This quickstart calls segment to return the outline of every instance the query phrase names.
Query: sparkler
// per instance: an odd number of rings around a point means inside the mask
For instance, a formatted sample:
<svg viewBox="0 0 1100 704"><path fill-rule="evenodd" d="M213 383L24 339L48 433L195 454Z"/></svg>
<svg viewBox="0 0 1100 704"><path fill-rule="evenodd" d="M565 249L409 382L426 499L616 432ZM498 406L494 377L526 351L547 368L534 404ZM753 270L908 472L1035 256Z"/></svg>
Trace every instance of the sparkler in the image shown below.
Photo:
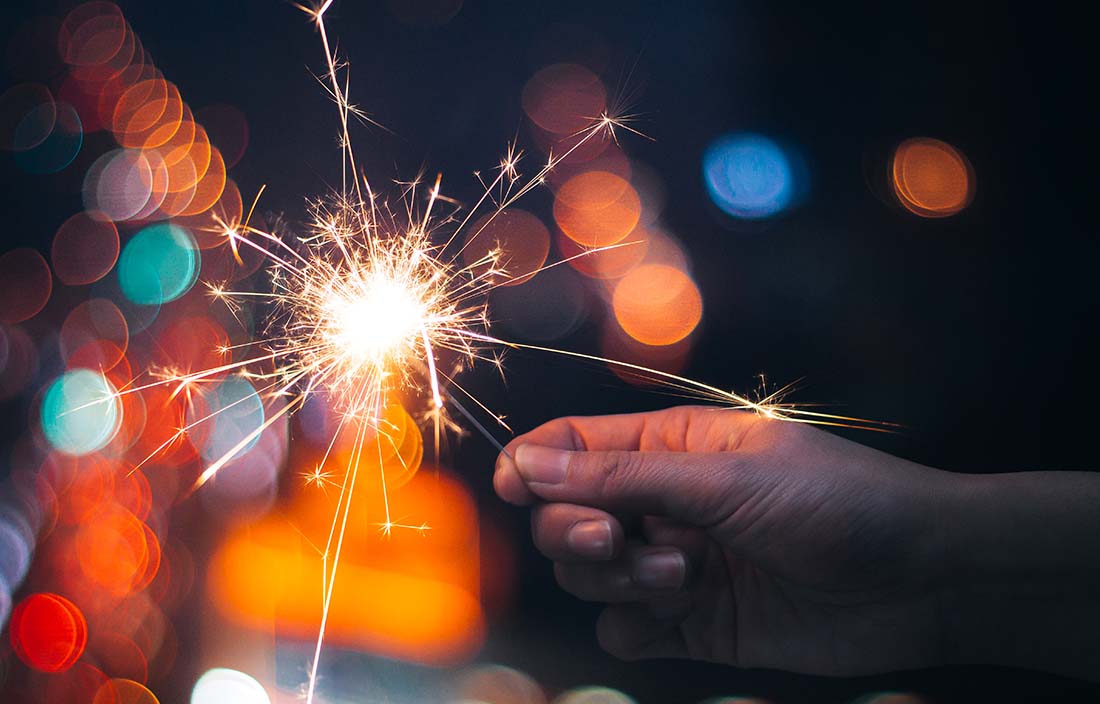
<svg viewBox="0 0 1100 704"><path fill-rule="evenodd" d="M339 192L312 203L307 235L293 239L251 225L251 213L240 221L218 221L217 231L239 262L246 249L267 261L272 286L266 291L237 291L217 282L206 282L210 297L235 311L249 299L271 307L265 332L250 343L218 350L225 355L244 353L242 358L195 372L162 371L148 383L111 392L113 398L165 384L177 395L235 372L255 382L262 398L288 400L203 470L194 487L200 487L251 446L269 426L300 408L313 393L325 393L339 413L339 425L320 464L304 480L318 488L339 487L336 508L322 555L323 605L305 696L307 703L314 699L327 622L360 464L376 446L385 516L378 526L386 535L396 529L428 530L428 525L395 522L391 516L381 453L384 442L392 443L385 414L391 395L402 389L415 389L428 399L423 419L432 427L436 458L447 433L462 429L450 413L456 410L502 452L504 447L478 419L481 414L508 431L507 425L456 380L456 370L440 368L440 352L454 354L461 368L484 362L502 370L501 353L508 349L522 349L609 364L659 384L664 390L785 421L882 429L885 425L811 410L783 402L787 387L756 400L685 377L595 355L505 340L492 333L488 297L492 290L570 261L574 257L539 266L535 271L510 271L500 245L469 263L461 258L468 244L513 203L540 185L571 154L593 140L617 139L619 131L635 132L628 116L606 113L592 117L589 125L573 136L572 146L552 155L528 178L518 170L524 154L511 143L490 178L478 177L484 189L479 199L466 211L441 192L441 176L428 185L421 178L402 185L398 208L374 190L360 170L349 131L354 119L368 119L351 101L346 67L331 49L325 16L333 1L327 0L315 8L299 6L318 30L326 61L323 82L338 107L343 181ZM185 424L146 460L234 405L236 401ZM344 466L332 468L336 438L346 431L355 437ZM578 258L630 244L587 249ZM487 213L474 233L470 224L479 212Z"/></svg>

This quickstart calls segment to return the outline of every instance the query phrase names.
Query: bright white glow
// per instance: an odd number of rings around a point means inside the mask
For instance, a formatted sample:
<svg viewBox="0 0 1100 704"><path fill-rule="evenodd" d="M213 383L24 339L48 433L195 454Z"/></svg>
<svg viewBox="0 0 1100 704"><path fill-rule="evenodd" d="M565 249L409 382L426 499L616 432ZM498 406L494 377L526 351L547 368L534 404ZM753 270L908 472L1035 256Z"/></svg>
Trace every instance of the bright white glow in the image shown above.
<svg viewBox="0 0 1100 704"><path fill-rule="evenodd" d="M363 363L380 364L387 357L414 343L418 337L424 313L423 306L410 287L385 276L375 275L335 293L329 303L328 310L331 317L330 340Z"/></svg>
<svg viewBox="0 0 1100 704"><path fill-rule="evenodd" d="M255 679L248 675L232 669L218 668L207 671L197 682L191 696L191 704L271 704L271 700L263 686Z"/></svg>

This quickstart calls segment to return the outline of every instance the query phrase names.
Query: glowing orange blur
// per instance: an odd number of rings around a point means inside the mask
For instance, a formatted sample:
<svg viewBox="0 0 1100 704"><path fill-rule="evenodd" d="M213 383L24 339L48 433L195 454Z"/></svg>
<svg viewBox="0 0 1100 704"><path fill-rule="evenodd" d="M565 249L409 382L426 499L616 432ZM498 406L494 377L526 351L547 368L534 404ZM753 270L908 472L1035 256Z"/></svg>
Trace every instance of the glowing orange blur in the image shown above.
<svg viewBox="0 0 1100 704"><path fill-rule="evenodd" d="M645 264L634 269L620 280L614 290L612 301L615 318L626 333L639 342L649 345L670 345L683 339L695 329L702 316L702 299L698 289L690 277L678 268L662 264Z"/></svg>
<svg viewBox="0 0 1100 704"><path fill-rule="evenodd" d="M939 140L928 138L914 138L905 141L898 146L894 156L892 171L894 191L901 205L914 214L929 218L947 217L956 214L967 207L974 196L974 181L972 168L964 155L957 148Z"/></svg>
<svg viewBox="0 0 1100 704"><path fill-rule="evenodd" d="M395 530L388 535L368 517L381 515L380 503L385 500L376 478L358 481L332 595L325 642L361 649L391 657L439 665L462 662L474 654L484 638L484 622L479 600L477 516L471 498L462 485L444 474L418 474L400 490L389 492L390 511L406 520L424 521L429 530ZM228 538L212 559L207 586L215 603L233 622L303 638L315 637L323 606L318 590L323 581L323 562L318 551L330 529L340 488L306 486L282 516L273 516L240 529ZM420 435L414 425L406 435Z"/></svg>
<svg viewBox="0 0 1100 704"><path fill-rule="evenodd" d="M635 189L624 179L617 175L602 171L588 171L573 177L563 184L556 194L553 210L555 219L562 231L579 245L591 248L615 244L626 238L638 223L641 213L641 202Z"/></svg>

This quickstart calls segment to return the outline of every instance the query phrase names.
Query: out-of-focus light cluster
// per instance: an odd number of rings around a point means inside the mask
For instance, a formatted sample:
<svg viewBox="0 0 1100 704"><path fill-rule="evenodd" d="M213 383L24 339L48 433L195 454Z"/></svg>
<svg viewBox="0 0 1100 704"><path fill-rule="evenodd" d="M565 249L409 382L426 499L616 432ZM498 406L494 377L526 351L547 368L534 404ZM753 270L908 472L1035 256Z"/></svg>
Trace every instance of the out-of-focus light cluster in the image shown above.
<svg viewBox="0 0 1100 704"><path fill-rule="evenodd" d="M528 286L495 292L493 301L495 316L524 338L543 344L573 332L591 312L593 298L602 300L606 311L601 356L671 372L681 371L687 364L692 338L703 316L703 298L690 272L690 258L659 221L665 197L660 179L650 168L629 158L615 139L589 139L545 177L553 193L553 234L531 214L522 213L523 227L494 236L503 244L523 243L517 248L533 266L545 259L552 245L568 265L543 272ZM592 118L613 110L607 88L597 73L603 69L596 50L549 63L531 75L520 96L535 142L550 156L574 148ZM618 364L610 368L631 383L641 381ZM598 46L599 38L585 37L585 46Z"/></svg>
<svg viewBox="0 0 1100 704"><path fill-rule="evenodd" d="M723 135L712 142L702 157L704 183L712 201L722 212L738 221L760 221L775 217L797 205L809 189L808 174L800 154L791 147L766 136L748 132ZM915 136L898 144L886 165L889 176L887 185L899 205L912 214L926 218L943 218L958 214L972 202L975 191L974 170L966 156L957 148L941 140Z"/></svg>
<svg viewBox="0 0 1100 704"><path fill-rule="evenodd" d="M251 338L251 318L213 311L204 292L193 290L201 267L221 280L241 280L258 270L258 258L233 254L224 233L241 222L243 203L225 168L240 160L247 144L247 124L235 107L213 106L192 112L175 86L164 78L115 3L95 0L74 6L64 18L37 17L16 35L9 56L35 55L13 68L23 81L0 95L0 144L28 174L56 173L81 184L85 209L64 221L54 235L48 259L26 247L0 254L0 400L24 399L32 427L5 458L12 470L0 492L0 623L23 670L5 662L0 679L0 700L48 704L157 704L151 687L172 672L180 646L171 618L193 591L195 560L170 528L170 512L210 457L254 431L268 413L248 378L227 373L187 387L148 384L153 381L232 360L231 346ZM212 512L266 510L274 500L278 475L286 460L288 424L271 422L233 466L242 472L206 489L199 498ZM181 429L212 410L228 408L215 423L187 432Z"/></svg>

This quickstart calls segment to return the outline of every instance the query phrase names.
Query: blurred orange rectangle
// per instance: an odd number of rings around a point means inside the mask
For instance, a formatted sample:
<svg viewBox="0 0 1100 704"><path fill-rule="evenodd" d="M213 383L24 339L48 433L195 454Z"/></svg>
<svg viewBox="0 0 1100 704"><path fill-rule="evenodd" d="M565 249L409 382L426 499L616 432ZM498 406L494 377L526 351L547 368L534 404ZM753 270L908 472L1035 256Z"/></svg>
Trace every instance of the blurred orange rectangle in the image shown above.
<svg viewBox="0 0 1100 704"><path fill-rule="evenodd" d="M390 515L428 526L423 530L396 527L388 534L367 517L381 497L381 491L372 491L357 482L338 564L334 539L328 566L337 570L329 606L324 643L337 647L354 648L393 658L434 665L451 665L471 659L483 643L485 627L479 596L479 565L477 515L467 489L455 480L433 472L420 472L403 489L389 494ZM308 641L317 637L323 613L326 576L322 552L338 508L338 492L330 488L322 501L319 488L307 487L281 512L235 530L212 558L208 582L209 593L223 614L233 622Z"/></svg>

